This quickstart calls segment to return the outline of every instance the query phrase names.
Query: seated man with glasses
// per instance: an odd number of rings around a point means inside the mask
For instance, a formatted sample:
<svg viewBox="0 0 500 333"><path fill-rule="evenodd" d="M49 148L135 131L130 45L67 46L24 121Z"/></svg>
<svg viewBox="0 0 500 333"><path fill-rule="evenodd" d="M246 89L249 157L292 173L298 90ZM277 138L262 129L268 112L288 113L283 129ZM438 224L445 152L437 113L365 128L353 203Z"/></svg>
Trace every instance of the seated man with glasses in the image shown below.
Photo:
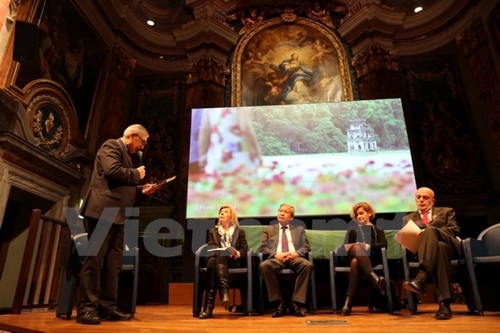
<svg viewBox="0 0 500 333"><path fill-rule="evenodd" d="M423 231L420 237L417 253L419 265L417 276L413 279L403 283L403 287L412 292L419 294L425 293L425 284L432 278L436 286L437 298L439 304L439 308L435 315L436 319L450 319L452 316L450 305L451 301L451 260L459 258L462 253L460 241L457 237L459 233L460 229L455 218L455 212L452 208L446 207L434 207L435 200L434 191L426 187L421 187L416 191L415 200L417 211L409 214L404 217L404 224L408 223L410 220L416 223Z"/></svg>

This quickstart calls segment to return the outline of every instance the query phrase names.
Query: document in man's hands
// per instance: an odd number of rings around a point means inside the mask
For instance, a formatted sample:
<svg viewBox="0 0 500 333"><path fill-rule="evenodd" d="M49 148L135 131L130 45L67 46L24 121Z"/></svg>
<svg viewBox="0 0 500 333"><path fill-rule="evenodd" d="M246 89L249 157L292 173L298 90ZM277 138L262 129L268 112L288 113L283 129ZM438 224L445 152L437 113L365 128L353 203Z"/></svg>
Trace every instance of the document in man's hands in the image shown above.
<svg viewBox="0 0 500 333"><path fill-rule="evenodd" d="M207 250L207 252L222 252L227 251L230 255L234 255L233 256L237 254L237 250L233 247L224 247L220 248L212 248Z"/></svg>
<svg viewBox="0 0 500 333"><path fill-rule="evenodd" d="M164 185L172 181L176 178L176 176L172 176L172 177L167 178L159 181L155 183L151 184L152 185L151 187L155 189ZM143 190L143 193L145 193L145 190Z"/></svg>
<svg viewBox="0 0 500 333"><path fill-rule="evenodd" d="M412 220L409 220L403 228L398 231L395 236L395 240L400 244L409 250L413 253L417 252L420 240L420 237L423 231L423 230L418 227Z"/></svg>

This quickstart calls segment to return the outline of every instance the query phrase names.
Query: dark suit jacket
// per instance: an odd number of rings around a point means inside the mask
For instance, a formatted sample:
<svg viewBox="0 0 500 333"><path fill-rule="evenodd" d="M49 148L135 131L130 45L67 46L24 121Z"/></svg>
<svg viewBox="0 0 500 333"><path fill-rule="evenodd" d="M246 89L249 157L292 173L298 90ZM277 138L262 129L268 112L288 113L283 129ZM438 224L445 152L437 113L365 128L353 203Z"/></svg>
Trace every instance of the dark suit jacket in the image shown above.
<svg viewBox="0 0 500 333"><path fill-rule="evenodd" d="M432 207L432 218L429 225L433 227L438 228L443 231L454 237L458 236L460 229L457 222L455 218L455 212L453 208L445 207ZM422 224L421 220L420 213L417 211L404 216L404 225L410 220L412 220L418 225Z"/></svg>
<svg viewBox="0 0 500 333"><path fill-rule="evenodd" d="M460 227L459 227L455 217L455 212L453 208L445 207L432 207L432 218L430 222L429 227L433 227L438 229L440 233L442 233L445 240L447 235L449 238L453 240L453 245L455 248L455 252L459 254L461 253L460 243L457 237L460 231ZM409 220L413 220L417 225L422 225L420 214L418 211L416 211L405 216L403 220L405 225Z"/></svg>
<svg viewBox="0 0 500 333"><path fill-rule="evenodd" d="M356 227L347 231L346 236L344 243L353 243L360 242L369 243L370 247L369 254L372 266L382 263L382 259L381 248L387 248L388 244L384 231L375 225L363 225L365 226L358 225L356 221ZM347 253L343 247L339 247L338 257L346 256L346 260L347 258ZM348 264L348 260L344 261Z"/></svg>
<svg viewBox="0 0 500 333"><path fill-rule="evenodd" d="M238 227L236 227L233 234L231 244L236 250L240 252L241 259L242 258L246 257L248 249L248 245L247 243L245 231ZM207 237L207 244L209 248L217 248L222 247L221 236L218 232L217 227L209 230Z"/></svg>
<svg viewBox="0 0 500 333"><path fill-rule="evenodd" d="M140 177L139 173L134 167L131 159L129 155L127 147L122 139L111 139L104 142L98 152L95 161L91 180L81 210L81 215L88 218L99 219L104 208L109 207L115 207L119 209L112 222L118 224L123 224L125 219L125 208L133 206Z"/></svg>
<svg viewBox="0 0 500 333"><path fill-rule="evenodd" d="M261 237L260 246L260 252L269 257L270 259L276 255L279 242L280 232L280 223L265 228ZM287 226L289 226L293 244L295 249L301 257L306 257L308 252L310 251L310 246L306 236L305 230L302 226L294 225L291 223Z"/></svg>

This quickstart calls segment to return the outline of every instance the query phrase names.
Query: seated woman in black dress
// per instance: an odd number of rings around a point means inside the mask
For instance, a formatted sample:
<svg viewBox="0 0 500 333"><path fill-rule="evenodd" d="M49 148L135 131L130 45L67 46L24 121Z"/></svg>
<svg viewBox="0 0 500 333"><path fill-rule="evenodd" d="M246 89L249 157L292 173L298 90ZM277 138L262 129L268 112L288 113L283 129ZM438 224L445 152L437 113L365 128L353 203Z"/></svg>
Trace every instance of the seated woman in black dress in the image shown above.
<svg viewBox="0 0 500 333"><path fill-rule="evenodd" d="M380 229L371 222L375 215L375 210L371 205L365 202L360 202L355 204L352 208L350 216L357 221L356 228L349 230L347 236L347 243L350 247L347 252L346 256L350 270L348 288L344 305L342 309L342 315L350 315L352 307L352 300L355 293L360 276L359 272L360 268L366 274L373 285L378 289L380 293L385 294L386 280L374 273L373 267L382 262L381 249L388 246L384 231Z"/></svg>
<svg viewBox="0 0 500 333"><path fill-rule="evenodd" d="M245 232L240 228L236 211L230 206L225 205L220 207L218 221L215 227L208 232L207 243L209 249L227 249L222 251L214 251L214 256L207 259L207 286L204 299L203 310L199 317L201 319L211 318L215 302L215 293L218 285L222 305L227 308L230 304L230 300L228 292L229 285L228 280L228 268L237 268L245 265L245 260L248 248Z"/></svg>

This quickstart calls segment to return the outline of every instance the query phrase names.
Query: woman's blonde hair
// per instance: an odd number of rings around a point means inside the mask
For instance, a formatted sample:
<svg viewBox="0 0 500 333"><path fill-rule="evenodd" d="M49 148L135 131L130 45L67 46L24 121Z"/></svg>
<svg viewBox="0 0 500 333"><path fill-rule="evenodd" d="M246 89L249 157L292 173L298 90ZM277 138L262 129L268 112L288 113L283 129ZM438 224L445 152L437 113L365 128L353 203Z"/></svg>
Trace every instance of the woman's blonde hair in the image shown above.
<svg viewBox="0 0 500 333"><path fill-rule="evenodd" d="M372 221L375 216L375 210L373 207L373 206L366 202L357 202L352 208L350 213L350 217L353 219L355 219L357 210L358 210L361 208L363 208L367 213L371 214L370 219Z"/></svg>
<svg viewBox="0 0 500 333"><path fill-rule="evenodd" d="M229 205L221 205L218 211L220 215L221 210L227 208L230 210L231 214L231 221L230 225L235 227L239 226L239 223L236 210L231 206ZM218 219L217 226L221 225Z"/></svg>

